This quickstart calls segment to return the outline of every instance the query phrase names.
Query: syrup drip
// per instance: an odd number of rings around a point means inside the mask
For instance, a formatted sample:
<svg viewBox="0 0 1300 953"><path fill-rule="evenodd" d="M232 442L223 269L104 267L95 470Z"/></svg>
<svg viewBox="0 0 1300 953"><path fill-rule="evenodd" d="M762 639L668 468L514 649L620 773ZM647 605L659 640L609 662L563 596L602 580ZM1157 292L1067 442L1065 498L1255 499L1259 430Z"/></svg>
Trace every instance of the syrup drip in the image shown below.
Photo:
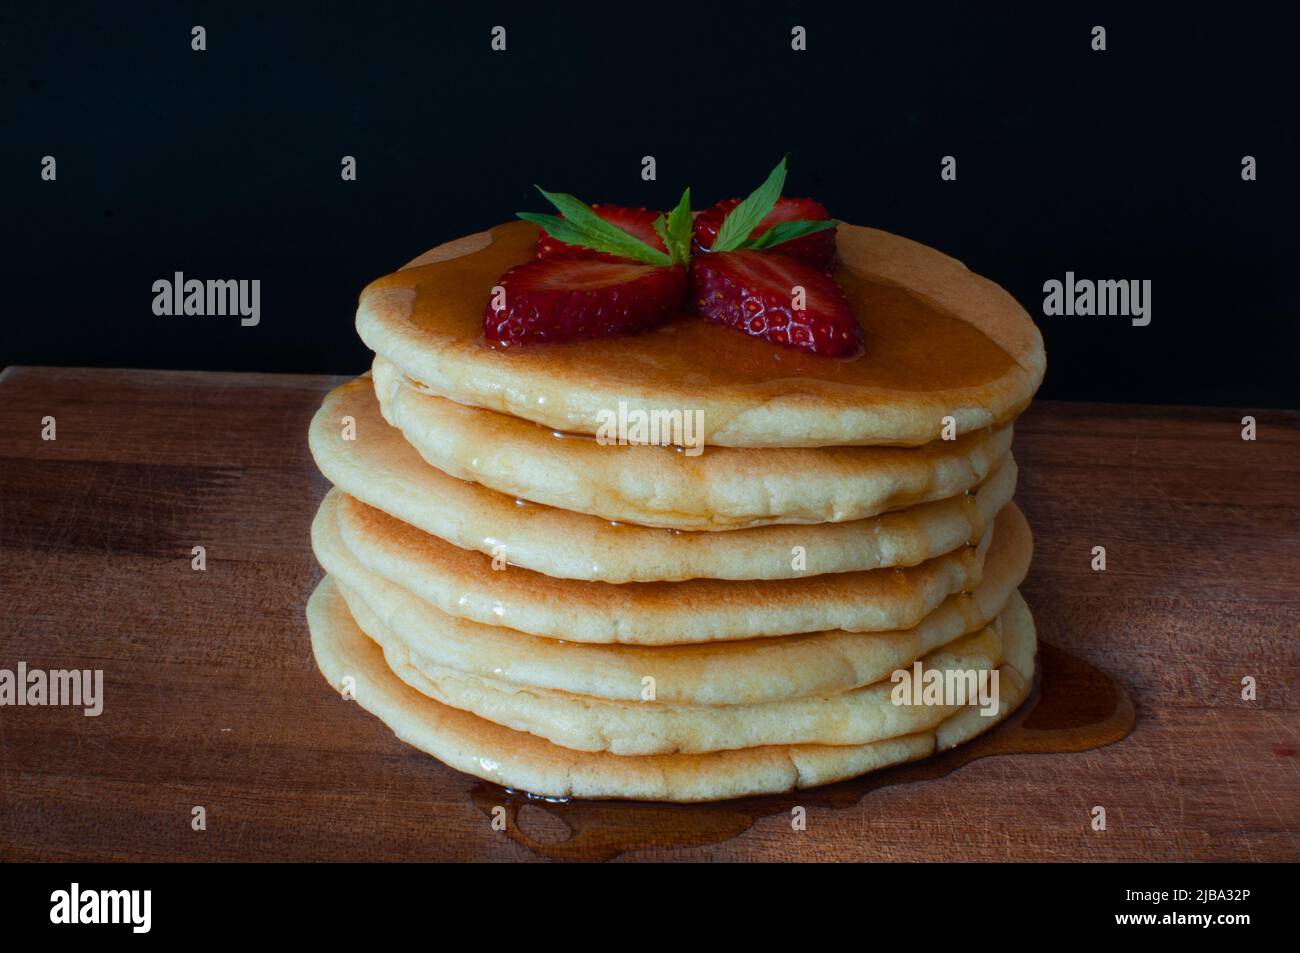
<svg viewBox="0 0 1300 953"><path fill-rule="evenodd" d="M1029 697L1009 719L989 732L940 755L825 787L788 794L695 805L678 805L641 802L560 800L540 798L479 781L469 791L474 804L490 819L493 808L504 805L507 811L506 834L541 857L556 860L601 861L635 850L695 847L722 842L740 835L761 818L777 814L788 815L794 805L847 811L877 788L941 778L980 758L1012 754L1071 753L1101 748L1127 737L1135 723L1135 708L1125 689L1107 674L1074 655L1048 644L1040 644L1037 675Z"/></svg>

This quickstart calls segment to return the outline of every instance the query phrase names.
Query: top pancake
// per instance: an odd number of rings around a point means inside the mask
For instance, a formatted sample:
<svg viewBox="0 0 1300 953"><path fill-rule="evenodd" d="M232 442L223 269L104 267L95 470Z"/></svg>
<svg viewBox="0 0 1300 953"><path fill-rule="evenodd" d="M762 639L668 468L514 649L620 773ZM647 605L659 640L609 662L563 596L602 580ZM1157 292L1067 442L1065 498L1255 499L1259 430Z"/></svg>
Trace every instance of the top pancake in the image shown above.
<svg viewBox="0 0 1300 953"><path fill-rule="evenodd" d="M1011 421L1029 402L1046 369L1041 337L1027 314L1004 290L932 248L877 230L841 224L837 235L842 266L836 275L858 314L865 346L862 356L842 361L775 345L686 314L646 333L579 342L499 349L487 345L482 334L482 310L502 272L533 257L537 227L518 221L437 247L398 272L371 283L361 295L356 324L362 340L429 393L530 420L567 433L596 434L606 412L702 411L705 443L733 447L805 447L839 445L919 445L940 438L945 416L953 417L960 434Z"/></svg>

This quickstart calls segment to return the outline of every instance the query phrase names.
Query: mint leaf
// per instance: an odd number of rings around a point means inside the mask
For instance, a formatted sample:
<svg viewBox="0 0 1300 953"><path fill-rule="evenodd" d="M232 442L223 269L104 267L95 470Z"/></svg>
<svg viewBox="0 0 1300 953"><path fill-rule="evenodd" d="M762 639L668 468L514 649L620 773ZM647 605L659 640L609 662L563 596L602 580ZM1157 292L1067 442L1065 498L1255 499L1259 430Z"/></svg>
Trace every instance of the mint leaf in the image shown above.
<svg viewBox="0 0 1300 953"><path fill-rule="evenodd" d="M656 220L655 227L663 239L674 263L689 266L691 242L693 233L693 224L691 216L690 191L689 186L684 192L678 204L669 214L665 220L663 216ZM661 231L660 222L664 223Z"/></svg>
<svg viewBox="0 0 1300 953"><path fill-rule="evenodd" d="M652 226L655 231L664 242L667 248L669 241L667 229L667 220L665 215L661 213L655 219L652 223ZM671 256L671 247L669 251Z"/></svg>
<svg viewBox="0 0 1300 953"><path fill-rule="evenodd" d="M778 223L755 238L744 242L740 247L745 249L762 250L808 235L836 227L840 223L832 218L825 220L797 220Z"/></svg>
<svg viewBox="0 0 1300 953"><path fill-rule="evenodd" d="M560 241L657 266L673 265L673 258L603 219L585 203L571 195L563 193L550 193L538 187L538 191L563 213L563 217L518 212L517 216L541 227L550 235Z"/></svg>
<svg viewBox="0 0 1300 953"><path fill-rule="evenodd" d="M773 209L781 195L787 171L788 155L778 164L765 181L727 215L710 250L720 252L736 250L742 246L752 232Z"/></svg>
<svg viewBox="0 0 1300 953"><path fill-rule="evenodd" d="M603 251L604 247L597 247L590 244L591 238L590 233L575 226L567 220L558 216L552 215L522 212L517 212L517 217L536 225L558 240L567 243L592 248Z"/></svg>
<svg viewBox="0 0 1300 953"><path fill-rule="evenodd" d="M675 264L689 266L693 226L690 204L690 189L687 188L678 204L667 217L661 213L652 223L654 229L663 241Z"/></svg>

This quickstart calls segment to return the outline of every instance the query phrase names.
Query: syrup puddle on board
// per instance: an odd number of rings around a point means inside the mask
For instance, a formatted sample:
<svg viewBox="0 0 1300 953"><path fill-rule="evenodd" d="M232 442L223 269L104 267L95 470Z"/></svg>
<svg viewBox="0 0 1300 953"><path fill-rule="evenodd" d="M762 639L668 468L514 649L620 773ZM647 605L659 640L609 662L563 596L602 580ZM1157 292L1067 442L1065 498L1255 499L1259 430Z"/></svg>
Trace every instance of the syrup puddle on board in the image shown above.
<svg viewBox="0 0 1300 953"><path fill-rule="evenodd" d="M1029 753L1073 753L1104 747L1128 736L1135 722L1135 707L1125 690L1109 675L1064 650L1040 643L1036 678L1030 696L1010 718L989 732L942 754L825 787L778 795L700 804L671 804L623 801L550 800L510 791L486 782L476 782L470 793L474 802L489 818L493 809L505 805L507 813L506 832L511 839L549 860L607 861L627 851L701 846L721 842L742 834L762 817L789 813L794 805L842 810L852 808L874 789L941 778L971 762L989 756Z"/></svg>

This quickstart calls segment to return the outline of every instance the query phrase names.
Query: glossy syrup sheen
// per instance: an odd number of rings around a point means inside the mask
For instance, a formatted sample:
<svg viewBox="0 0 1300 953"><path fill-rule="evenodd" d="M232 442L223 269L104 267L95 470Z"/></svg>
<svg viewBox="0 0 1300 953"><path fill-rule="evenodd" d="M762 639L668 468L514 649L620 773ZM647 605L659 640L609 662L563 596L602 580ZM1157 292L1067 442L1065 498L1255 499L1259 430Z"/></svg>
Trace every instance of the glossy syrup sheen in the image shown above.
<svg viewBox="0 0 1300 953"><path fill-rule="evenodd" d="M738 390L764 398L793 392L852 400L856 389L902 392L940 391L984 384L1000 378L1016 365L1012 357L974 326L936 307L915 293L874 278L856 262L847 262L835 275L854 308L863 332L864 350L854 358L834 359L777 346L686 313L649 332L580 342L516 347L497 351L502 359L544 367L551 378L633 383L650 391L684 386ZM482 337L483 313L492 289L504 271L533 258L537 227L516 221L490 230L494 240L486 248L455 259L409 268L379 280L371 287L407 287L416 291L409 321L442 349L496 350Z"/></svg>

